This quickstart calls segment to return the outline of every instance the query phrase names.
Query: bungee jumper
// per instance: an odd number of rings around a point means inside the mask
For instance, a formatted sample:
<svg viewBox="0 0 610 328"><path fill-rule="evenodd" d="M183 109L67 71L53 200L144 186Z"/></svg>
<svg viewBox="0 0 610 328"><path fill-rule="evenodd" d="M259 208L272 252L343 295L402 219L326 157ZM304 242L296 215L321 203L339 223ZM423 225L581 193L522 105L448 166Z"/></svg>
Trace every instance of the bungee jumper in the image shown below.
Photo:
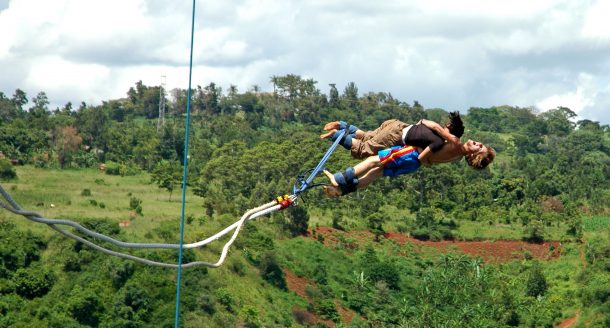
<svg viewBox="0 0 610 328"><path fill-rule="evenodd" d="M319 137L336 141L351 152L352 157L364 160L353 167L348 167L345 171L332 174L327 170L323 171L331 184L324 187L325 194L330 197L342 196L363 188L382 176L392 177L415 172L422 165L429 166L442 163L453 162L465 157L468 165L475 169L484 169L495 159L495 150L471 139L463 144L459 141L464 131L463 123L458 112L450 112L449 121L443 126L433 121L423 119L415 124L408 124L395 119L385 121L376 130L364 132L355 126L342 121L327 123L324 127L325 133Z"/></svg>

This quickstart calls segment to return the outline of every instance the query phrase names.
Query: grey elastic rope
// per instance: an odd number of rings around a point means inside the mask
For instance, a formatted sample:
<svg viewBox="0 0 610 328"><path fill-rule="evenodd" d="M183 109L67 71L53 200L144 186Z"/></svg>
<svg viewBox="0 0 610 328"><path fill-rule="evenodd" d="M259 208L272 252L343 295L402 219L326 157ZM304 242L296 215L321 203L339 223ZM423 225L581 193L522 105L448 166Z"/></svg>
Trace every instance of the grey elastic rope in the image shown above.
<svg viewBox="0 0 610 328"><path fill-rule="evenodd" d="M119 247L137 249L176 249L180 248L180 244L158 243L137 243L123 242L102 234L92 231L73 221L62 219L53 219L45 218L39 214L34 212L23 210L5 190L0 184L0 193L7 203L0 201L0 206L11 212L22 216L32 221L49 225L53 229L68 237L78 241L94 249L107 254L131 260L148 265L169 268L178 268L178 265L154 261L132 255L111 250L103 247L59 227L56 225L67 225L77 230L86 235L112 244ZM183 245L183 249L190 249L205 246L211 242L219 239L230 232L231 230L235 230L229 241L224 246L219 259L216 263L198 261L182 264L181 268L186 268L198 266L219 267L225 260L229 249L235 240L245 222L281 209L281 205L277 205L276 201L273 201L248 211L237 221L214 235L204 240L197 242ZM291 200L296 199L296 196L292 195Z"/></svg>

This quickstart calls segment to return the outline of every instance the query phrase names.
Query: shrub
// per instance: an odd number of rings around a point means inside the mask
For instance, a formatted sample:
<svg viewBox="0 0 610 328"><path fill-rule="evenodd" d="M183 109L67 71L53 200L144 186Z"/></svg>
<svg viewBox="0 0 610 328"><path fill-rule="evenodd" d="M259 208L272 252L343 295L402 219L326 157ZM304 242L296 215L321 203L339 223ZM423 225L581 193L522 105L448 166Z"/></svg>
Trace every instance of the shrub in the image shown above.
<svg viewBox="0 0 610 328"><path fill-rule="evenodd" d="M287 286L284 273L281 268L274 254L275 253L267 252L263 256L260 262L260 268L262 277L267 281L273 285L283 290L287 290Z"/></svg>
<svg viewBox="0 0 610 328"><path fill-rule="evenodd" d="M316 319L314 315L306 310L294 307L292 310L292 315L294 319L298 324L306 326L311 326L315 324L317 320Z"/></svg>
<svg viewBox="0 0 610 328"><path fill-rule="evenodd" d="M81 192L81 196L83 196L88 197L92 195L92 194L90 189L83 189Z"/></svg>
<svg viewBox="0 0 610 328"><path fill-rule="evenodd" d="M131 197L130 198L130 203L129 205L130 209L134 210L137 214L142 215L143 215L142 210L142 205L141 207L142 201L142 200L134 196L133 196Z"/></svg>
<svg viewBox="0 0 610 328"><path fill-rule="evenodd" d="M544 242L544 226L542 222L538 220L536 220L527 225L527 226L525 230L525 236L522 238L526 241L534 243L540 243Z"/></svg>
<svg viewBox="0 0 610 328"><path fill-rule="evenodd" d="M288 222L285 227L291 232L293 236L305 235L307 232L308 224L310 217L308 213L306 208L302 206L295 207L291 207L289 210L285 212Z"/></svg>
<svg viewBox="0 0 610 328"><path fill-rule="evenodd" d="M547 284L546 279L539 264L535 263L530 270L528 278L526 284L527 291L527 295L530 296L535 297L544 295L547 289Z"/></svg>
<svg viewBox="0 0 610 328"><path fill-rule="evenodd" d="M131 176L138 174L141 170L139 168L135 166L130 164L118 163L110 161L109 161L104 165L106 165L106 169L105 170L106 174L110 175Z"/></svg>
<svg viewBox="0 0 610 328"><path fill-rule="evenodd" d="M5 159L0 159L0 179L3 180L11 180L16 178L17 176L16 172L10 161L9 161Z"/></svg>
<svg viewBox="0 0 610 328"><path fill-rule="evenodd" d="M68 300L68 307L73 317L81 324L94 327L98 326L101 315L104 310L103 304L98 295L94 292L90 290L83 290L78 287L71 292L71 296Z"/></svg>
<svg viewBox="0 0 610 328"><path fill-rule="evenodd" d="M120 231L120 228L117 222L113 222L106 219L88 219L81 224L89 229L99 233L107 235L112 236L118 235Z"/></svg>
<svg viewBox="0 0 610 328"><path fill-rule="evenodd" d="M384 281L390 289L398 289L400 276L398 270L394 264L390 262L378 262L372 266L371 266L369 274L370 278L375 282Z"/></svg>
<svg viewBox="0 0 610 328"><path fill-rule="evenodd" d="M220 304L221 304L230 312L234 312L235 302L234 298L233 297L229 291L225 288L220 288L216 290L216 298Z"/></svg>
<svg viewBox="0 0 610 328"><path fill-rule="evenodd" d="M216 312L215 305L215 300L213 296L208 294L202 294L197 301L201 310L210 315L212 315Z"/></svg>
<svg viewBox="0 0 610 328"><path fill-rule="evenodd" d="M13 281L15 285L15 290L17 294L28 299L32 299L36 297L40 297L46 295L50 290L54 284L56 279L52 272L47 270L40 270L29 268L19 268L13 277Z"/></svg>

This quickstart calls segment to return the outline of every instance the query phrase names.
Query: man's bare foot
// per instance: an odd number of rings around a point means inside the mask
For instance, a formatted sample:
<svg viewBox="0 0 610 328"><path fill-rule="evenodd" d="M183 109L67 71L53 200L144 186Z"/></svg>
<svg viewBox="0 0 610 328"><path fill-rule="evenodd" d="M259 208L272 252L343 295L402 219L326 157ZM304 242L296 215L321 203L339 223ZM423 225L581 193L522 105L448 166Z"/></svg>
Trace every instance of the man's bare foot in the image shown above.
<svg viewBox="0 0 610 328"><path fill-rule="evenodd" d="M338 130L334 129L326 133L320 135L321 140L322 139L325 139L330 138L333 134L337 132L337 131Z"/></svg>
<svg viewBox="0 0 610 328"><path fill-rule="evenodd" d="M340 127L340 122L338 121L333 121L335 122L330 122L325 125L324 128L325 131L338 130Z"/></svg>
<svg viewBox="0 0 610 328"><path fill-rule="evenodd" d="M339 185L336 181L333 174L331 173L327 170L323 170L323 172L329 180L330 184L335 187L338 187Z"/></svg>
<svg viewBox="0 0 610 328"><path fill-rule="evenodd" d="M334 175L327 170L323 170L323 172L329 180L330 184L326 186L324 186L323 190L326 195L330 197L338 197L342 195L342 192L339 186L334 177Z"/></svg>
<svg viewBox="0 0 610 328"><path fill-rule="evenodd" d="M324 186L323 190L325 194L329 197L338 197L342 195L342 193L339 187L328 185L329 186Z"/></svg>

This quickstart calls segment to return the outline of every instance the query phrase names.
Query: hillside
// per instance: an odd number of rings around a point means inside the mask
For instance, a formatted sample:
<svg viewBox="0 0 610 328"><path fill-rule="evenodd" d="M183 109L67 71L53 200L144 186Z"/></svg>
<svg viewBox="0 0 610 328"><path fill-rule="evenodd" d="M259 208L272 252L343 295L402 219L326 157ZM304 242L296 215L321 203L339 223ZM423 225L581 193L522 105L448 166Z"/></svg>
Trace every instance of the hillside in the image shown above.
<svg viewBox="0 0 610 328"><path fill-rule="evenodd" d="M526 108L506 107L472 108L461 114L466 126L463 142L471 137L495 148L498 156L486 170L474 171L462 161L422 168L412 175L383 179L351 195L334 199L326 197L318 187L306 192L295 207L247 223L235 242L224 265L218 269L196 268L182 271L180 325L186 327L301 327L305 326L368 327L554 326L579 314L574 326L606 326L610 324L608 267L610 255L610 128L591 121L572 122L574 112L562 107L538 114ZM181 179L184 150L184 92L172 92L165 124L159 127L155 118L161 90L138 83L124 99L110 100L101 105L49 110L39 95L31 109L4 96L0 97L0 176L2 185L23 207L49 218L66 218L122 241L176 243L179 239ZM290 192L298 176L316 165L331 143L318 137L325 122L342 119L371 130L390 117L413 123L424 117L443 123L448 112L404 103L383 92L360 95L352 83L342 93L321 94L313 81L279 76L276 94L234 93L225 95L214 84L195 90L188 164L185 216L185 242L201 241L237 220L245 211ZM173 327L176 290L176 270L150 267L100 253L61 235L44 225L1 211L0 327ZM184 261L216 261L226 237L203 248L184 252ZM325 165L333 172L358 163L339 147ZM176 251L138 250L129 253L153 260L178 263Z"/></svg>

